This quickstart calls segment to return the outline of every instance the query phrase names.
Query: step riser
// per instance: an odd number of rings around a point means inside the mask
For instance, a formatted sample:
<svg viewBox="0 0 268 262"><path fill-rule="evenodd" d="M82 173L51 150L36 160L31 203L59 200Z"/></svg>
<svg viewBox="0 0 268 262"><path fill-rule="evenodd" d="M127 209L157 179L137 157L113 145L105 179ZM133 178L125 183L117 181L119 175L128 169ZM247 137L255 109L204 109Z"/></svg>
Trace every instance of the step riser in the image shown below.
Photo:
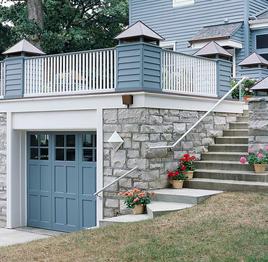
<svg viewBox="0 0 268 262"><path fill-rule="evenodd" d="M156 201L169 202L183 203L190 204L196 204L200 203L209 197L209 196L202 197L198 197L180 196L174 195L160 194L156 194L156 198L155 199Z"/></svg>
<svg viewBox="0 0 268 262"><path fill-rule="evenodd" d="M213 173L203 172L196 171L194 174L194 178L204 178L211 179L230 180L242 181L257 182L264 182L268 183L268 175L255 175L237 174L228 174L221 172L217 173Z"/></svg>
<svg viewBox="0 0 268 262"><path fill-rule="evenodd" d="M253 171L253 167L252 166L232 163L224 164L226 163L206 163L201 161L195 163L196 169L211 170L229 170L246 171Z"/></svg>
<svg viewBox="0 0 268 262"><path fill-rule="evenodd" d="M223 132L223 136L235 136L233 137L238 136L248 136L249 134L249 132L248 131L244 131L234 130L236 131L228 130L224 130Z"/></svg>
<svg viewBox="0 0 268 262"><path fill-rule="evenodd" d="M210 145L208 149L210 153L211 152L246 152L244 153L248 152L248 146L224 146Z"/></svg>
<svg viewBox="0 0 268 262"><path fill-rule="evenodd" d="M248 138L237 138L239 137L229 138L222 137L219 137L215 138L216 145L217 144L247 144L248 142Z"/></svg>
<svg viewBox="0 0 268 262"><path fill-rule="evenodd" d="M227 191L236 192L260 192L267 193L268 189L268 187L263 186L259 185L240 185L232 184L214 183L208 182L192 181L188 181L185 183L185 187L196 189L200 189L217 190Z"/></svg>
<svg viewBox="0 0 268 262"><path fill-rule="evenodd" d="M237 122L248 122L249 121L249 117L247 116L243 116L241 117L237 117Z"/></svg>
<svg viewBox="0 0 268 262"><path fill-rule="evenodd" d="M246 123L240 123L236 122L238 123L230 123L230 129L248 129L248 124Z"/></svg>
<svg viewBox="0 0 268 262"><path fill-rule="evenodd" d="M232 155L216 154L202 154L201 158L202 160L215 161L213 160L218 161L239 161L241 157L243 154L243 153L240 155Z"/></svg>

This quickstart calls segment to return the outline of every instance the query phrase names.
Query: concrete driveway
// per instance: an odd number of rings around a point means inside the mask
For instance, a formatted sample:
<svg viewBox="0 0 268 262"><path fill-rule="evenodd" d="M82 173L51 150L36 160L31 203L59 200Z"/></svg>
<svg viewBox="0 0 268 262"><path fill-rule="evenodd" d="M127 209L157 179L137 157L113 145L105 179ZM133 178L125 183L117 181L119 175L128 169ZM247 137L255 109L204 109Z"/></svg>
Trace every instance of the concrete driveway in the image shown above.
<svg viewBox="0 0 268 262"><path fill-rule="evenodd" d="M30 228L9 229L4 228L0 228L0 247L2 246L6 246L24 243L30 242L36 240L43 239L61 234L62 233L51 231L38 229Z"/></svg>

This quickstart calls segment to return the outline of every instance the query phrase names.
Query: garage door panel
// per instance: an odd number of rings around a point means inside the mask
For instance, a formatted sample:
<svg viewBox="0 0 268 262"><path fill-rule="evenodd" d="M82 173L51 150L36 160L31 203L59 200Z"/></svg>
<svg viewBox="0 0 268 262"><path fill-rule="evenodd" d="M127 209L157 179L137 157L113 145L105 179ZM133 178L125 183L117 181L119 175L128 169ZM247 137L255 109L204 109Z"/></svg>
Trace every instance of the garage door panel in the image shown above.
<svg viewBox="0 0 268 262"><path fill-rule="evenodd" d="M28 215L28 219L31 221L39 221L40 219L40 197L39 195L29 194L28 197L28 203L29 205L28 210L29 210Z"/></svg>
<svg viewBox="0 0 268 262"><path fill-rule="evenodd" d="M65 193L72 194L77 194L78 192L78 183L77 179L78 175L77 168L76 168L72 166L67 166L66 169L66 176L67 188L67 192Z"/></svg>
<svg viewBox="0 0 268 262"><path fill-rule="evenodd" d="M55 197L54 200L54 223L62 225L66 224L66 206L65 201L66 201L64 197Z"/></svg>
<svg viewBox="0 0 268 262"><path fill-rule="evenodd" d="M96 168L94 167L82 167L82 177L81 181L82 185L82 194L84 195L88 195L93 193L91 192L95 192L96 187L96 183L95 178Z"/></svg>
<svg viewBox="0 0 268 262"><path fill-rule="evenodd" d="M41 165L40 168L40 190L43 192L50 192L51 190L51 183L50 166L46 165Z"/></svg>
<svg viewBox="0 0 268 262"><path fill-rule="evenodd" d="M54 192L59 193L65 193L66 191L66 167L64 166L55 166L54 169Z"/></svg>
<svg viewBox="0 0 268 262"><path fill-rule="evenodd" d="M30 191L40 191L40 167L39 165L35 165L31 164L29 165L28 178L28 187Z"/></svg>
<svg viewBox="0 0 268 262"><path fill-rule="evenodd" d="M51 213L50 209L51 205L51 198L48 196L40 196L40 221L43 222L50 222L51 218Z"/></svg>
<svg viewBox="0 0 268 262"><path fill-rule="evenodd" d="M78 224L79 223L78 218L78 204L77 199L66 198L66 208L67 206L66 215L67 225L70 226L76 227Z"/></svg>
<svg viewBox="0 0 268 262"><path fill-rule="evenodd" d="M83 201L82 199L82 215L81 220L82 226L83 228L87 228L92 227L96 225L96 220L95 211L96 207L95 202L94 200L88 200L84 199Z"/></svg>

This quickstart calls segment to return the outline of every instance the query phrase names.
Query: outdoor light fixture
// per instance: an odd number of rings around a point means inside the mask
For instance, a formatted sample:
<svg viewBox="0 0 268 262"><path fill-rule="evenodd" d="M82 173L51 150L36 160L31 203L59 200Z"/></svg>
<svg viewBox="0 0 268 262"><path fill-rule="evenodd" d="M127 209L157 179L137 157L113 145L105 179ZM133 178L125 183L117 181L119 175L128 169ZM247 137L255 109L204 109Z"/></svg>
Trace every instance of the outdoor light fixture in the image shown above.
<svg viewBox="0 0 268 262"><path fill-rule="evenodd" d="M122 95L122 101L124 105L128 105L126 106L128 107L133 104L133 95Z"/></svg>
<svg viewBox="0 0 268 262"><path fill-rule="evenodd" d="M108 142L112 147L115 152L117 151L124 142L124 141L116 131L115 131L109 139Z"/></svg>

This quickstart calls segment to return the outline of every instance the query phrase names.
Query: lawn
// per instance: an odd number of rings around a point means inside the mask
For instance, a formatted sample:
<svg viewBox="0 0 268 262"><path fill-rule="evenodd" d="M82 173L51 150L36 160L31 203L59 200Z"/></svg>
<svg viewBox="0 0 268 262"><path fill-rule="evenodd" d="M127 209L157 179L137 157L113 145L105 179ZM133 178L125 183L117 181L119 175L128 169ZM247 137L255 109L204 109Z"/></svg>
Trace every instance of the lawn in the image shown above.
<svg viewBox="0 0 268 262"><path fill-rule="evenodd" d="M85 231L37 241L26 244L2 248L0 250L0 261L58 261L72 261L76 262L83 261L114 261L118 262L123 261L127 262L132 261L204 261L236 261L243 262L268 261L268 194L246 193L226 193L214 197L193 208L154 219L154 220L133 224L117 225L90 231Z"/></svg>

